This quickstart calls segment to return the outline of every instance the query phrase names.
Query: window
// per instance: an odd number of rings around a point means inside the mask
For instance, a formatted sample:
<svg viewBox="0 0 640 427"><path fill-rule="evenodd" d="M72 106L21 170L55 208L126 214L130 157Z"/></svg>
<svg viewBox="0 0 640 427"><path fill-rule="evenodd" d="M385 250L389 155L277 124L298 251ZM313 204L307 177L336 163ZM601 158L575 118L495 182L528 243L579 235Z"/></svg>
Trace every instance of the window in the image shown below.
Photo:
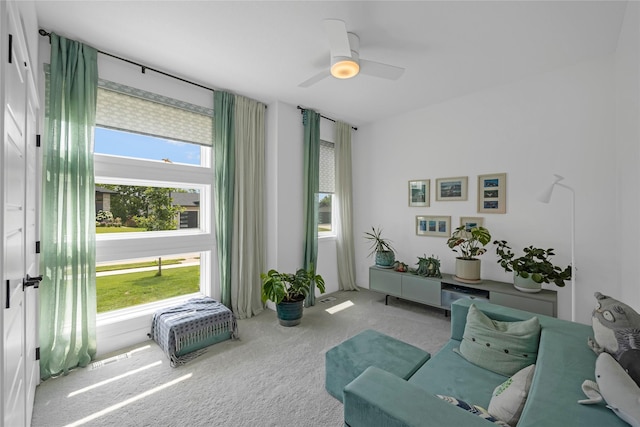
<svg viewBox="0 0 640 427"><path fill-rule="evenodd" d="M318 213L318 236L330 236L336 234L335 229L334 199L335 183L335 155L334 144L326 141L320 140L320 147L319 174Z"/></svg>
<svg viewBox="0 0 640 427"><path fill-rule="evenodd" d="M200 293L211 295L211 255L214 241L211 224L213 171L211 167L211 150L213 122L211 110L100 79L97 103L94 158L96 190L96 271L98 310L101 315L117 310L129 310L161 300Z"/></svg>

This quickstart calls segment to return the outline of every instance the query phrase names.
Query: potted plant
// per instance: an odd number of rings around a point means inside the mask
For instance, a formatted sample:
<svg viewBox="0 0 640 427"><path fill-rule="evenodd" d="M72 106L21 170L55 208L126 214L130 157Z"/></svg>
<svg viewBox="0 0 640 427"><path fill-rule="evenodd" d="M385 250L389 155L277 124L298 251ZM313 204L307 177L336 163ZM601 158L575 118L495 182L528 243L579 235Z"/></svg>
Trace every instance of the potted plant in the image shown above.
<svg viewBox="0 0 640 427"><path fill-rule="evenodd" d="M549 259L555 255L552 248L547 249L543 249L530 246L523 249L524 255L516 258L514 254L506 241L502 240L496 240L496 253L499 258L497 262L508 272L514 271L514 287L519 290L525 292L539 292L542 288L542 283L553 283L560 287L565 286L565 281L571 279L572 274L572 270L570 265L564 268L554 265Z"/></svg>
<svg viewBox="0 0 640 427"><path fill-rule="evenodd" d="M491 241L491 236L489 230L481 226L474 227L469 229L466 225L462 225L454 230L451 236L447 241L447 246L460 255L456 258L455 275L456 279L463 282L476 283L480 281L480 272L481 268L480 259L476 258L486 252L484 246Z"/></svg>
<svg viewBox="0 0 640 427"><path fill-rule="evenodd" d="M269 300L273 301L276 305L277 316L281 325L286 326L294 326L300 323L302 316L304 299L310 294L312 281L316 284L321 293L325 293L325 282L321 275L316 274L312 266L308 271L301 268L295 274L289 273L282 273L272 269L267 273L261 273L262 284L262 299L263 303Z"/></svg>
<svg viewBox="0 0 640 427"><path fill-rule="evenodd" d="M424 257L418 257L418 268L414 272L414 274L423 276L428 277L434 277L441 278L442 276L440 270L440 260L433 255L427 258L425 253Z"/></svg>
<svg viewBox="0 0 640 427"><path fill-rule="evenodd" d="M382 229L373 227L371 232L365 232L365 238L371 242L369 257L375 254L375 262L376 266L384 268L392 268L395 261L395 251L391 244L390 240L381 237Z"/></svg>

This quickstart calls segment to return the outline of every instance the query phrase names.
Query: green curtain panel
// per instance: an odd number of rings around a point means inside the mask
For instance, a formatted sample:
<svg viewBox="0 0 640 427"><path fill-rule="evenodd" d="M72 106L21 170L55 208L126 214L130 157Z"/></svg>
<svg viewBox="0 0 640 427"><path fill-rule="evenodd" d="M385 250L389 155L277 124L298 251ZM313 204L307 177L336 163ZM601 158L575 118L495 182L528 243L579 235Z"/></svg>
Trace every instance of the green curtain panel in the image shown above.
<svg viewBox="0 0 640 427"><path fill-rule="evenodd" d="M240 318L248 318L261 312L264 307L261 300L261 274L265 268L264 205L265 137L265 107L262 103L240 96L235 97L235 160L235 187L233 221L231 281L232 303L232 311Z"/></svg>
<svg viewBox="0 0 640 427"><path fill-rule="evenodd" d="M214 91L214 139L213 143L214 159L214 188L216 235L221 295L221 303L232 310L231 298L232 245L235 171L235 107L235 95L221 91Z"/></svg>
<svg viewBox="0 0 640 427"><path fill-rule="evenodd" d="M304 141L304 177L303 175L304 189L303 195L304 205L303 211L304 217L304 249L303 268L308 269L317 265L317 253L318 243L317 239L318 229L318 203L319 181L320 137L320 115L314 111L306 109L303 113ZM305 300L305 306L307 307L315 305L315 285L313 282L309 294Z"/></svg>
<svg viewBox="0 0 640 427"><path fill-rule="evenodd" d="M43 189L41 234L42 248L41 257L43 280L40 289L40 370L42 379L68 372L71 368L88 365L96 353L95 223L93 144L98 74L97 69L97 50L51 33L51 61L45 125L45 140L43 158Z"/></svg>
<svg viewBox="0 0 640 427"><path fill-rule="evenodd" d="M346 123L337 121L334 128L335 139L335 164L336 186L337 235L336 242L338 278L340 290L358 290L356 283L355 270L355 248L353 232L352 195L352 172L351 149L351 126Z"/></svg>

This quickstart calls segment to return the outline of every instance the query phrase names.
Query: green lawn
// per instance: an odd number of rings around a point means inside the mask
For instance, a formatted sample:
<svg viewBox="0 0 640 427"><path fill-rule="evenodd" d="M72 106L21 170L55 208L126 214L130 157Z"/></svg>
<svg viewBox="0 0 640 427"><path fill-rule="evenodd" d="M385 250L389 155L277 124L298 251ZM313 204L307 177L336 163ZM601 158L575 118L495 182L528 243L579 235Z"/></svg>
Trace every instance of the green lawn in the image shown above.
<svg viewBox="0 0 640 427"><path fill-rule="evenodd" d="M98 266L96 268L96 272L112 271L119 270L136 268L147 267L157 267L157 261L149 261L147 262L143 262L124 264L118 264ZM167 265L178 264L185 260L183 257L179 259L163 259L162 264L163 266Z"/></svg>
<svg viewBox="0 0 640 427"><path fill-rule="evenodd" d="M145 228L141 228L129 227L121 226L123 227L96 227L96 234L116 233L125 232L143 232L147 230Z"/></svg>
<svg viewBox="0 0 640 427"><path fill-rule="evenodd" d="M191 266L162 270L162 276L156 277L156 271L151 271L96 277L98 313L139 305L182 295L198 292L200 288L199 266Z"/></svg>

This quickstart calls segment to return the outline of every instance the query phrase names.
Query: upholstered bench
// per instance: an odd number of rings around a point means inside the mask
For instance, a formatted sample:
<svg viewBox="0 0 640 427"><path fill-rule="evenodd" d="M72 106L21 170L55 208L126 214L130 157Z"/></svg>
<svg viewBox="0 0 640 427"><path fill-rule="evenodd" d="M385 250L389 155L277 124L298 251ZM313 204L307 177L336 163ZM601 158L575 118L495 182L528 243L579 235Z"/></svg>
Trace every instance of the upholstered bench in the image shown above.
<svg viewBox="0 0 640 427"><path fill-rule="evenodd" d="M373 330L365 330L327 351L325 355L325 387L328 393L342 402L344 387L356 378L370 366L374 366L407 380L430 358L430 354L414 346Z"/></svg>
<svg viewBox="0 0 640 427"><path fill-rule="evenodd" d="M198 356L205 347L229 339L237 337L237 323L234 314L225 306L209 297L188 299L185 303L172 307L162 309L155 312L152 321L149 337L156 341L170 360L171 366L183 364Z"/></svg>

